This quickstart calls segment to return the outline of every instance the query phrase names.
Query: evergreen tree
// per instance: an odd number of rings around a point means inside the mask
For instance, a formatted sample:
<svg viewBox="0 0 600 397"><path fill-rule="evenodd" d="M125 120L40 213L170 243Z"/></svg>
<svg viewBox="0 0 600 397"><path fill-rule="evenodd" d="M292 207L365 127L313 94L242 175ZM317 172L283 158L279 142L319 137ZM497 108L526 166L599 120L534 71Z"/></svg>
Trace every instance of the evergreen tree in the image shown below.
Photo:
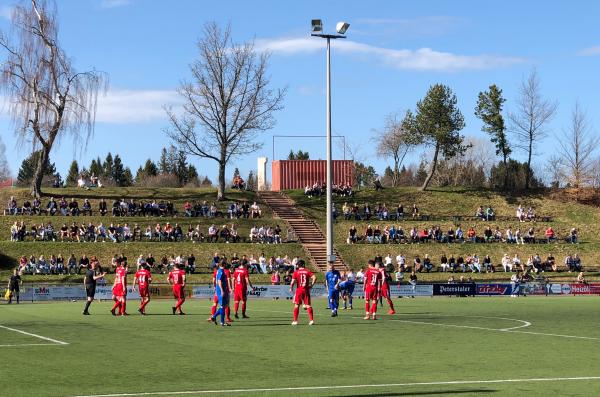
<svg viewBox="0 0 600 397"><path fill-rule="evenodd" d="M109 152L106 157L102 167L103 169L103 175L104 177L114 181L113 176L113 167L114 161L111 153Z"/></svg>
<svg viewBox="0 0 600 397"><path fill-rule="evenodd" d="M423 184L426 179L428 174L427 171L427 162L423 159L419 162L419 166L416 173L415 174L414 179L416 184L421 185Z"/></svg>
<svg viewBox="0 0 600 397"><path fill-rule="evenodd" d="M100 178L104 176L101 162L98 161L100 160L92 159L89 169L90 176L91 175L95 175L95 176Z"/></svg>
<svg viewBox="0 0 600 397"><path fill-rule="evenodd" d="M73 186L77 186L77 184L79 177L79 168L78 164L76 160L73 160L69 169L66 181L67 186L71 187Z"/></svg>
<svg viewBox="0 0 600 397"><path fill-rule="evenodd" d="M190 164L187 169L187 182L189 182L193 181L198 178L198 173L196 167Z"/></svg>
<svg viewBox="0 0 600 397"><path fill-rule="evenodd" d="M125 174L124 176L125 169L119 155L115 155L113 162L112 171L111 177L117 186L124 186L125 180Z"/></svg>
<svg viewBox="0 0 600 397"><path fill-rule="evenodd" d="M257 189L256 182L256 178L254 177L254 173L251 169L249 172L248 178L246 182L246 186L247 190L251 191L255 191Z"/></svg>
<svg viewBox="0 0 600 397"><path fill-rule="evenodd" d="M495 85L491 85L488 91L479 93L478 102L475 111L475 115L481 119L485 125L481 129L490 135L491 141L495 144L496 150L496 155L502 156L505 173L503 187L506 191L508 187L509 168L507 163L511 151L506 134L506 129L502 111L503 105L506 100L502 97L502 90Z"/></svg>
<svg viewBox="0 0 600 397"><path fill-rule="evenodd" d="M142 167L141 166L137 168L135 179L135 184L140 184L147 176L147 175Z"/></svg>
<svg viewBox="0 0 600 397"><path fill-rule="evenodd" d="M178 151L177 154L175 173L179 181L182 186L186 184L189 180L187 158L186 153L182 151ZM172 145L171 148L175 149Z"/></svg>
<svg viewBox="0 0 600 397"><path fill-rule="evenodd" d="M375 180L376 176L376 172L373 166L367 166L360 162L355 162L355 181L356 185L360 188L365 187L372 185Z"/></svg>
<svg viewBox="0 0 600 397"><path fill-rule="evenodd" d="M161 174L166 174L170 173L171 170L168 162L167 153L167 149L163 147L162 149L160 158L158 166L160 173Z"/></svg>
<svg viewBox="0 0 600 397"><path fill-rule="evenodd" d="M150 159L147 159L145 164L143 170L146 176L154 176L158 175L158 168L154 162Z"/></svg>
<svg viewBox="0 0 600 397"><path fill-rule="evenodd" d="M208 187L212 186L212 181L206 176L205 176L202 181L201 184L203 187Z"/></svg>
<svg viewBox="0 0 600 397"><path fill-rule="evenodd" d="M457 97L448 86L440 84L432 85L423 99L418 102L416 113L413 117L412 112L407 112L405 123L407 129L414 137L415 142L434 148L430 169L420 190L426 190L436 170L440 154L445 159L449 159L461 154L469 147L463 144L464 138L459 132L465 127L464 118L457 105Z"/></svg>
<svg viewBox="0 0 600 397"><path fill-rule="evenodd" d="M34 175L35 170L37 166L38 160L40 156L40 151L34 151L31 155L24 159L19 170L17 180L17 184L20 186L25 186L29 185ZM43 176L54 176L56 173L56 168L54 163L50 163L49 158L44 167L45 171Z"/></svg>
<svg viewBox="0 0 600 397"><path fill-rule="evenodd" d="M119 186L126 187L132 186L133 184L133 178L132 173L129 167L126 167L124 171L123 171L121 183Z"/></svg>

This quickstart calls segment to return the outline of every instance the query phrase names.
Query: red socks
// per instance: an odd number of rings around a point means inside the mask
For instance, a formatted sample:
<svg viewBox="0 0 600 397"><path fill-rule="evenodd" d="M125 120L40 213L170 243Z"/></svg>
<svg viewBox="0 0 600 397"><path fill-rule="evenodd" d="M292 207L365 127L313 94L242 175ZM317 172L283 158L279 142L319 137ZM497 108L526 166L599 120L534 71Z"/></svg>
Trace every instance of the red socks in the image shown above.
<svg viewBox="0 0 600 397"><path fill-rule="evenodd" d="M117 301L115 301L115 303L112 309L110 310L114 310L113 311L118 308L119 308L120 311L120 309L121 301L120 303L117 299Z"/></svg>
<svg viewBox="0 0 600 397"><path fill-rule="evenodd" d="M377 311L377 301L375 301L371 306L371 314L375 314Z"/></svg>
<svg viewBox="0 0 600 397"><path fill-rule="evenodd" d="M126 302L124 299L121 303L120 315L121 314L127 313L126 312Z"/></svg>
<svg viewBox="0 0 600 397"><path fill-rule="evenodd" d="M313 311L312 307L308 307L307 309L308 315L310 321L313 321Z"/></svg>
<svg viewBox="0 0 600 397"><path fill-rule="evenodd" d="M181 305L182 307L182 304L186 301L182 299L178 299L177 302L176 307L175 305L176 310L179 310L179 312L182 312Z"/></svg>
<svg viewBox="0 0 600 397"><path fill-rule="evenodd" d="M214 304L211 308L211 316L214 316L216 312L216 307Z"/></svg>
<svg viewBox="0 0 600 397"><path fill-rule="evenodd" d="M238 312L239 306L239 302L234 302L234 311L236 315Z"/></svg>
<svg viewBox="0 0 600 397"><path fill-rule="evenodd" d="M299 307L294 307L293 316L294 321L297 321L298 319L299 311Z"/></svg>
<svg viewBox="0 0 600 397"><path fill-rule="evenodd" d="M225 306L225 311L226 317L228 321L231 321L230 316L230 308L228 305L226 308Z"/></svg>
<svg viewBox="0 0 600 397"><path fill-rule="evenodd" d="M391 310L394 310L394 306L392 300L389 298L387 298L388 305L389 305Z"/></svg>
<svg viewBox="0 0 600 397"><path fill-rule="evenodd" d="M365 302L365 311L368 315L369 311L369 302L367 299Z"/></svg>

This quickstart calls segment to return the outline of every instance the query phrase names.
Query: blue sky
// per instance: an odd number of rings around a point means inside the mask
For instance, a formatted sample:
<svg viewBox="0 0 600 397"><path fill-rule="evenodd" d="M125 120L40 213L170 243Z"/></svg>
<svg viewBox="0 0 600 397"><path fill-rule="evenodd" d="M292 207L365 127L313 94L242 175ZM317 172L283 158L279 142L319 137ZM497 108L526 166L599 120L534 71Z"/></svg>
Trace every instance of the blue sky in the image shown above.
<svg viewBox="0 0 600 397"><path fill-rule="evenodd" d="M244 175L256 167L256 156L272 157L272 135L312 135L325 134L325 53L323 40L309 38L310 18L322 18L327 30L333 31L337 21L345 20L351 24L347 40L333 43L332 67L333 113L333 131L360 148L361 157L382 172L387 162L375 156L370 141L374 129L382 128L387 113L413 108L432 83L443 83L452 87L459 99L459 105L466 118L465 136L482 137L481 123L472 115L478 92L495 83L505 91L507 111L513 108L520 80L534 67L538 69L544 97L560 102L558 112L551 125L551 135L540 146L540 153L551 153L556 149L554 136L568 126L570 112L577 99L587 111L592 125L600 125L596 110L600 107L600 30L597 23L600 2L503 1L492 7L479 1L296 1L229 1L225 2L125 0L59 0L60 40L79 71L95 67L110 75L109 93L100 99L95 133L85 150L75 150L70 142L63 141L50 156L63 176L73 158L87 165L91 159L109 152L118 153L133 171L149 157L157 160L161 148L170 144L163 131L168 125L162 106L168 104L176 107L179 101L175 90L182 79L190 77L188 65L196 58L196 43L206 22L231 23L235 41L256 40L257 50L272 50L270 69L272 87L288 87L284 110L276 114L277 126L260 137L265 144L260 152L233 161L228 176L237 165ZM18 148L5 108L0 107L0 131L14 175L29 148ZM313 158L324 158L324 139L281 139L276 142L275 158L283 158L291 148L308 150ZM200 173L216 179L216 162L192 159ZM0 0L0 29L7 30L12 0ZM524 154L517 152L515 156L522 159ZM417 154L407 161L416 161ZM536 162L544 163L541 155Z"/></svg>

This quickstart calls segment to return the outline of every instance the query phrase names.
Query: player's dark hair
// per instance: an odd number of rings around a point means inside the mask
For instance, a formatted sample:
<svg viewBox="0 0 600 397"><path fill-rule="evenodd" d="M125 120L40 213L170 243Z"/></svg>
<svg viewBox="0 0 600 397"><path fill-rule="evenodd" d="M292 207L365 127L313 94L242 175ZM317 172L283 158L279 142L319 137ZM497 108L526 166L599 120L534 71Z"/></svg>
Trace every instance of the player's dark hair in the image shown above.
<svg viewBox="0 0 600 397"><path fill-rule="evenodd" d="M369 261L367 262L369 266L373 266L375 264L374 260L370 259L371 260L367 260Z"/></svg>
<svg viewBox="0 0 600 397"><path fill-rule="evenodd" d="M298 267L303 268L305 267L305 261L301 259L299 261L298 259L297 265Z"/></svg>

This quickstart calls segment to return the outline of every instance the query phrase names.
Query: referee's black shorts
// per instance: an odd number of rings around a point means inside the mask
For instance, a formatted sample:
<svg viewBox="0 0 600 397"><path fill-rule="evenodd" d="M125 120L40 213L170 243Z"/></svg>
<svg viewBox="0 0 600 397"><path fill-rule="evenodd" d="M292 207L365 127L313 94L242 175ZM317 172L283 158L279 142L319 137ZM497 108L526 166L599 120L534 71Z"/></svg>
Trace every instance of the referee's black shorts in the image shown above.
<svg viewBox="0 0 600 397"><path fill-rule="evenodd" d="M95 287L93 286L87 286L86 284L86 296L93 299L95 295Z"/></svg>

